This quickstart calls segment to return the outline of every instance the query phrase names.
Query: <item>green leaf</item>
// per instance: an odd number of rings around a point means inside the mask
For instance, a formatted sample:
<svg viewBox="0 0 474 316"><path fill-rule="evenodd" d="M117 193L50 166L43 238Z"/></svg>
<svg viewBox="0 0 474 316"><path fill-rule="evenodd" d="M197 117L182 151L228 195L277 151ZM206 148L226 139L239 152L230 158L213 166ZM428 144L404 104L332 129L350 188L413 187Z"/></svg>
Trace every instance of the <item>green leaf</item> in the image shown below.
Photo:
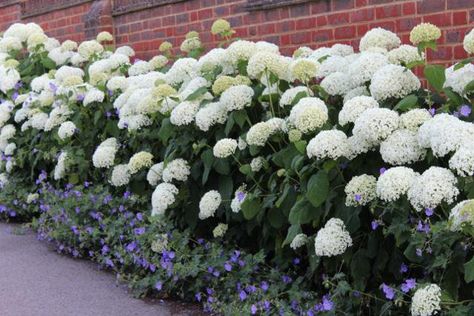
<svg viewBox="0 0 474 316"><path fill-rule="evenodd" d="M413 108L417 105L418 100L417 96L416 96L412 94L407 96L398 102L394 108L394 110L398 110L403 112L406 111L407 111Z"/></svg>
<svg viewBox="0 0 474 316"><path fill-rule="evenodd" d="M251 168L250 164L244 164L246 165L242 165L239 169L239 170L242 174L247 175L251 174Z"/></svg>
<svg viewBox="0 0 474 316"><path fill-rule="evenodd" d="M467 94L473 91L474 89L474 80L473 80L469 82L465 87L463 91L463 94Z"/></svg>
<svg viewBox="0 0 474 316"><path fill-rule="evenodd" d="M455 106L459 106L463 104L463 99L460 95L455 92L450 88L445 88L443 90L449 101L453 103Z"/></svg>
<svg viewBox="0 0 474 316"><path fill-rule="evenodd" d="M462 68L466 65L472 62L473 60L474 62L474 57L470 57L472 58L468 58L461 61L456 64L453 69L455 70L453 71L455 71Z"/></svg>
<svg viewBox="0 0 474 316"><path fill-rule="evenodd" d="M300 225L291 225L288 230L287 235L281 246L283 247L286 245L291 243L295 236L302 232L301 227Z"/></svg>
<svg viewBox="0 0 474 316"><path fill-rule="evenodd" d="M424 74L426 78L430 84L432 86L438 91L442 91L445 80L445 69L443 66L437 65L426 65L424 69Z"/></svg>
<svg viewBox="0 0 474 316"><path fill-rule="evenodd" d="M269 222L271 226L277 229L281 228L285 223L287 219L283 214L281 210L273 208L268 211L267 216Z"/></svg>
<svg viewBox="0 0 474 316"><path fill-rule="evenodd" d="M173 134L174 132L174 128L172 124L170 123L170 119L168 118L164 118L166 119L163 119L160 130L158 132L159 138L162 142L166 143Z"/></svg>
<svg viewBox="0 0 474 316"><path fill-rule="evenodd" d="M255 197L250 194L248 194L241 206L242 212L244 216L245 219L249 220L255 217L259 212L261 208L261 204L260 200L256 197Z"/></svg>
<svg viewBox="0 0 474 316"><path fill-rule="evenodd" d="M188 96L185 101L191 101L195 100L204 95L208 91L206 87L201 87L199 88Z"/></svg>
<svg viewBox="0 0 474 316"><path fill-rule="evenodd" d="M56 64L53 60L48 57L45 57L41 59L41 63L45 68L50 69L56 69Z"/></svg>
<svg viewBox="0 0 474 316"><path fill-rule="evenodd" d="M308 182L307 187L306 197L314 207L318 207L325 202L329 192L329 182L327 173L322 170L316 174L312 176Z"/></svg>
<svg viewBox="0 0 474 316"><path fill-rule="evenodd" d="M464 264L464 278L467 283L474 281L474 256L470 261Z"/></svg>
<svg viewBox="0 0 474 316"><path fill-rule="evenodd" d="M294 143L294 144L296 148L300 153L304 155L306 152L307 141L303 140L301 140Z"/></svg>

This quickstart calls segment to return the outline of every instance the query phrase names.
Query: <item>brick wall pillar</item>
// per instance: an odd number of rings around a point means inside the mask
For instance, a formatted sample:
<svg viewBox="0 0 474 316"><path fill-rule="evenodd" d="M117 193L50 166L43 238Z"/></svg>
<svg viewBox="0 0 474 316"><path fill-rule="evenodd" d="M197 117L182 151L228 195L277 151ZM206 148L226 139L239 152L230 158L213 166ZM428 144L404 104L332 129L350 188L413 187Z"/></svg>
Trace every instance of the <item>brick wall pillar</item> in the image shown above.
<svg viewBox="0 0 474 316"><path fill-rule="evenodd" d="M112 7L111 0L95 0L92 4L89 10L84 17L84 27L85 35L86 39L91 39L95 38L98 33L103 31L107 31L113 34L114 31L112 13Z"/></svg>

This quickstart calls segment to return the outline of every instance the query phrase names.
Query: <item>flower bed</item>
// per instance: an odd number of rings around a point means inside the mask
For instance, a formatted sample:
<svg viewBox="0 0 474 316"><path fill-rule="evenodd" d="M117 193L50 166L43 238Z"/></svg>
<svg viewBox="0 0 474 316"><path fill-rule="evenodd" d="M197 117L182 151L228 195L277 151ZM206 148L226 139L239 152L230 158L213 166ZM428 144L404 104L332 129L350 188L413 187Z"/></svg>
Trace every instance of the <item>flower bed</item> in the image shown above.
<svg viewBox="0 0 474 316"><path fill-rule="evenodd" d="M403 44L395 33L379 28L370 30L361 40L358 54L351 46L338 44L314 50L303 46L290 57L281 55L276 44L232 39L233 31L227 21L217 20L210 31L222 39L221 46L205 53L197 33L190 32L181 46L182 56L173 55L171 43L161 43L161 54L148 61L134 60L131 47L112 48L110 33L100 33L95 40L78 43L48 38L36 24L14 24L0 38L0 88L2 100L0 110L2 163L0 215L4 218L32 219L41 237L56 242L59 250L78 256L89 256L115 271L140 294L176 295L203 302L207 310L231 315L242 310L250 314L381 313L428 315L436 313L467 314L474 312L473 201L474 150L471 105L474 88L474 66L469 58L447 68L427 62L427 51L434 49L441 30L430 24L416 25L409 37L414 46ZM463 39L466 52L474 54L474 30ZM416 66L423 72L429 88L423 88L419 78L411 71Z"/></svg>

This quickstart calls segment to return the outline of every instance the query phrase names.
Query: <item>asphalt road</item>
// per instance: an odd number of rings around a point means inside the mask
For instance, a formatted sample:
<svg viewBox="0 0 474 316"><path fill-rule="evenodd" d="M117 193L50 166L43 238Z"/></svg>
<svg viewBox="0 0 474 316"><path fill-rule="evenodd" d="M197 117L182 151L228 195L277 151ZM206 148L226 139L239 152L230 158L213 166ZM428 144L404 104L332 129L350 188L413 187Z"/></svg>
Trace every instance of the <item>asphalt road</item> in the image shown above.
<svg viewBox="0 0 474 316"><path fill-rule="evenodd" d="M173 315L180 316L201 314L196 307L173 302L156 301L148 302L131 297L124 287L117 284L114 275L98 269L94 263L83 260L79 260L57 254L45 243L36 240L36 236L17 225L0 223L0 316L7 316L109 316L130 316L135 315L146 316L150 315L161 316Z"/></svg>

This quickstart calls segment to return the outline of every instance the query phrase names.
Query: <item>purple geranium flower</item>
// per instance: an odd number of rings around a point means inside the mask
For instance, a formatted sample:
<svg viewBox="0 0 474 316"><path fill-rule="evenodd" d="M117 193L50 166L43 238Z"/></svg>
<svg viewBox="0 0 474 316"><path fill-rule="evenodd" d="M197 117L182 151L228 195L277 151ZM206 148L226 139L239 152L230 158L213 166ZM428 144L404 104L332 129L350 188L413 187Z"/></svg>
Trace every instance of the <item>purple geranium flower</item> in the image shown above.
<svg viewBox="0 0 474 316"><path fill-rule="evenodd" d="M394 289L384 283L382 285L382 290L384 293L386 298L390 300L393 300L395 296L395 292Z"/></svg>
<svg viewBox="0 0 474 316"><path fill-rule="evenodd" d="M471 114L471 107L469 105L465 104L463 105L462 105L459 111L460 116L467 117Z"/></svg>
<svg viewBox="0 0 474 316"><path fill-rule="evenodd" d="M415 288L416 284L416 279L412 278L410 279L405 280L405 282L401 285L401 289L404 293L408 293L411 289Z"/></svg>

